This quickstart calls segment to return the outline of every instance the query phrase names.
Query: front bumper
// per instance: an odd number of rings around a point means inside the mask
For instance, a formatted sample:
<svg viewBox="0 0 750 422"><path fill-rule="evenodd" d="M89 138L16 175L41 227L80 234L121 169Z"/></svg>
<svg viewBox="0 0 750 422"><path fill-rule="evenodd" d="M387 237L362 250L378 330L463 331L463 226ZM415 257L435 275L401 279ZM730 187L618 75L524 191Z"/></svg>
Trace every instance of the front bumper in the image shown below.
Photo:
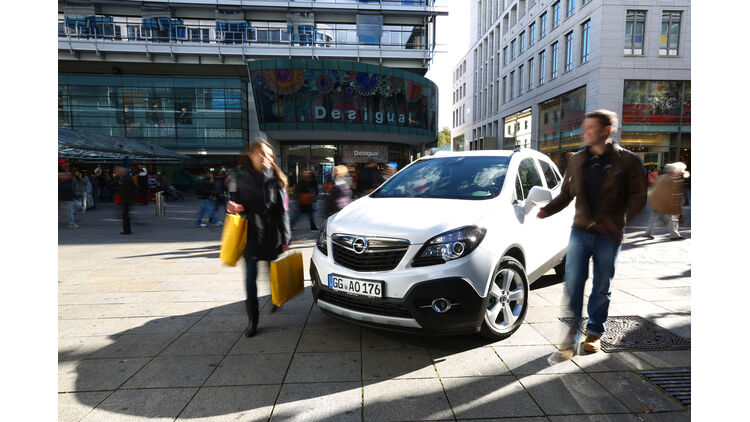
<svg viewBox="0 0 750 422"><path fill-rule="evenodd" d="M358 296L332 290L327 287L328 271L319 271L314 258L310 266L313 298L324 312L334 316L360 325L395 331L435 335L448 335L474 333L480 331L487 304L487 298L482 298L467 279L455 276L430 279L412 283L402 298L385 297L381 299ZM451 309L443 313L435 312L431 306L433 299L446 298L452 303ZM379 278L352 275L351 278ZM386 280L386 293L389 285Z"/></svg>

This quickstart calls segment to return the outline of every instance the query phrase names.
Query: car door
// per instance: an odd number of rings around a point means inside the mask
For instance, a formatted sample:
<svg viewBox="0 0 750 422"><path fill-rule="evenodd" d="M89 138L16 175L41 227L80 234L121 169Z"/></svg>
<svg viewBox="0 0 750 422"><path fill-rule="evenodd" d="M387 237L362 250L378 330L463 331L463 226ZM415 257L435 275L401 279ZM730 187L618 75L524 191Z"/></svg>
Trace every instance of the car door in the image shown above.
<svg viewBox="0 0 750 422"><path fill-rule="evenodd" d="M541 224L546 227L544 229L549 236L547 244L548 248L547 252L549 259L567 247L572 220L573 216L571 212L573 207L570 205L561 211L543 220ZM561 192L562 178L552 162L542 158L541 157L538 161L543 178L548 189L552 190L554 198Z"/></svg>
<svg viewBox="0 0 750 422"><path fill-rule="evenodd" d="M518 166L516 183L516 199L513 203L515 213L521 225L521 244L524 249L526 260L526 270L529 275L549 259L548 255L549 247L545 247L547 235L544 231L546 226L536 216L540 207L544 205L534 204L527 200L531 188L535 186L544 187L541 177L533 158L528 157L522 159Z"/></svg>

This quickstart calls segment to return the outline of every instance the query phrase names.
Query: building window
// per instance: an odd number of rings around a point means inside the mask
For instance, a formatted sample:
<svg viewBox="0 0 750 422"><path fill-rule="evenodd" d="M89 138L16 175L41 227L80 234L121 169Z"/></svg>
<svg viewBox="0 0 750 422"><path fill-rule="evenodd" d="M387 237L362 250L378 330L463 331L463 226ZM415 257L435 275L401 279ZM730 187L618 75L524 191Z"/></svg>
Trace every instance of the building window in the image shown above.
<svg viewBox="0 0 750 422"><path fill-rule="evenodd" d="M513 100L514 98L514 86L515 72L513 71L511 71L509 77L509 89L510 99Z"/></svg>
<svg viewBox="0 0 750 422"><path fill-rule="evenodd" d="M533 46L535 43L536 26L536 22L533 22L529 27L529 32L528 30L529 36L529 47Z"/></svg>
<svg viewBox="0 0 750 422"><path fill-rule="evenodd" d="M626 17L625 42L624 49L624 54L629 55L643 55L643 50L644 33L646 13L645 11L640 11L628 10Z"/></svg>
<svg viewBox="0 0 750 422"><path fill-rule="evenodd" d="M662 25L659 54L662 55L674 56L678 55L681 12L677 11L664 11L662 17Z"/></svg>
<svg viewBox="0 0 750 422"><path fill-rule="evenodd" d="M590 20L589 20L582 24L581 54L581 63L587 63L590 57L590 45L589 41L590 31Z"/></svg>
<svg viewBox="0 0 750 422"><path fill-rule="evenodd" d="M530 58L528 62L528 70L529 74L528 81L528 90L530 91L533 89L534 85L533 81L534 79L534 58Z"/></svg>
<svg viewBox="0 0 750 422"><path fill-rule="evenodd" d="M507 77L503 77L502 82L502 102L504 105L507 101Z"/></svg>
<svg viewBox="0 0 750 422"><path fill-rule="evenodd" d="M560 43L556 42L552 44L552 52L551 75L551 79L555 79L558 75L558 66L559 48L559 44Z"/></svg>
<svg viewBox="0 0 750 422"><path fill-rule="evenodd" d="M525 83L524 82L524 64L520 65L518 70L519 80L519 85L518 83L519 89L519 96L520 96L524 94L524 87Z"/></svg>
<svg viewBox="0 0 750 422"><path fill-rule="evenodd" d="M540 38L542 38L546 35L547 31L547 12L544 12L540 17Z"/></svg>
<svg viewBox="0 0 750 422"><path fill-rule="evenodd" d="M553 29L559 26L560 20L560 3L558 0L552 7L552 27Z"/></svg>
<svg viewBox="0 0 750 422"><path fill-rule="evenodd" d="M568 0L567 3L567 12L566 16L568 17L572 15L575 11L575 0Z"/></svg>
<svg viewBox="0 0 750 422"><path fill-rule="evenodd" d="M566 52L565 63L565 72L572 70L573 56L573 33L571 30L565 37Z"/></svg>
<svg viewBox="0 0 750 422"><path fill-rule="evenodd" d="M506 66L508 63L508 48L507 46L503 48L503 66Z"/></svg>
<svg viewBox="0 0 750 422"><path fill-rule="evenodd" d="M514 39L511 41L510 48L511 60L513 60L515 59L517 55L516 44L516 39Z"/></svg>
<svg viewBox="0 0 750 422"><path fill-rule="evenodd" d="M582 5L585 5L591 1L589 0L583 0L582 3Z"/></svg>
<svg viewBox="0 0 750 422"><path fill-rule="evenodd" d="M519 44L520 54L522 54L526 49L526 33L524 30L519 36Z"/></svg>
<svg viewBox="0 0 750 422"><path fill-rule="evenodd" d="M540 71L539 72L539 85L540 85L544 84L545 80L546 66L546 51L542 50L539 55L539 67Z"/></svg>

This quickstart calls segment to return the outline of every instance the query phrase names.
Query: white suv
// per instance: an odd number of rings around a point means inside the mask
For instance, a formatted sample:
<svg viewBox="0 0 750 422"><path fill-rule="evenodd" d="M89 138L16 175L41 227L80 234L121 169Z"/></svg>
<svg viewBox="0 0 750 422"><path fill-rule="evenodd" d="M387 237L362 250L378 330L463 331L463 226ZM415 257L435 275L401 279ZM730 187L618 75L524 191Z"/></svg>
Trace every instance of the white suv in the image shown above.
<svg viewBox="0 0 750 422"><path fill-rule="evenodd" d="M326 221L320 230L310 266L313 297L323 311L358 324L394 330L441 334L480 333L492 339L505 339L520 327L527 310L530 284L553 267L561 275L574 210L572 205L547 219L537 219L538 209L559 193L562 177L548 156L532 150L518 149L514 151L476 151L456 153L441 153L414 161L366 197L356 200Z"/></svg>

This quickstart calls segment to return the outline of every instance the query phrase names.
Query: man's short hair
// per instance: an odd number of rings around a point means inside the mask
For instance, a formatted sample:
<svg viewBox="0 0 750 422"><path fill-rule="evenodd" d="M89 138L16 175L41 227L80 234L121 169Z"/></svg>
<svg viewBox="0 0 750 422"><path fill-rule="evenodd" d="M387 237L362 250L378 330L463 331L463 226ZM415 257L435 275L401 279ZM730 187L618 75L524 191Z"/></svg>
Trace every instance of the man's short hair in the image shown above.
<svg viewBox="0 0 750 422"><path fill-rule="evenodd" d="M617 129L619 120L617 114L611 111L603 109L600 109L587 113L584 118L593 118L598 120L603 127L611 127L613 134Z"/></svg>

